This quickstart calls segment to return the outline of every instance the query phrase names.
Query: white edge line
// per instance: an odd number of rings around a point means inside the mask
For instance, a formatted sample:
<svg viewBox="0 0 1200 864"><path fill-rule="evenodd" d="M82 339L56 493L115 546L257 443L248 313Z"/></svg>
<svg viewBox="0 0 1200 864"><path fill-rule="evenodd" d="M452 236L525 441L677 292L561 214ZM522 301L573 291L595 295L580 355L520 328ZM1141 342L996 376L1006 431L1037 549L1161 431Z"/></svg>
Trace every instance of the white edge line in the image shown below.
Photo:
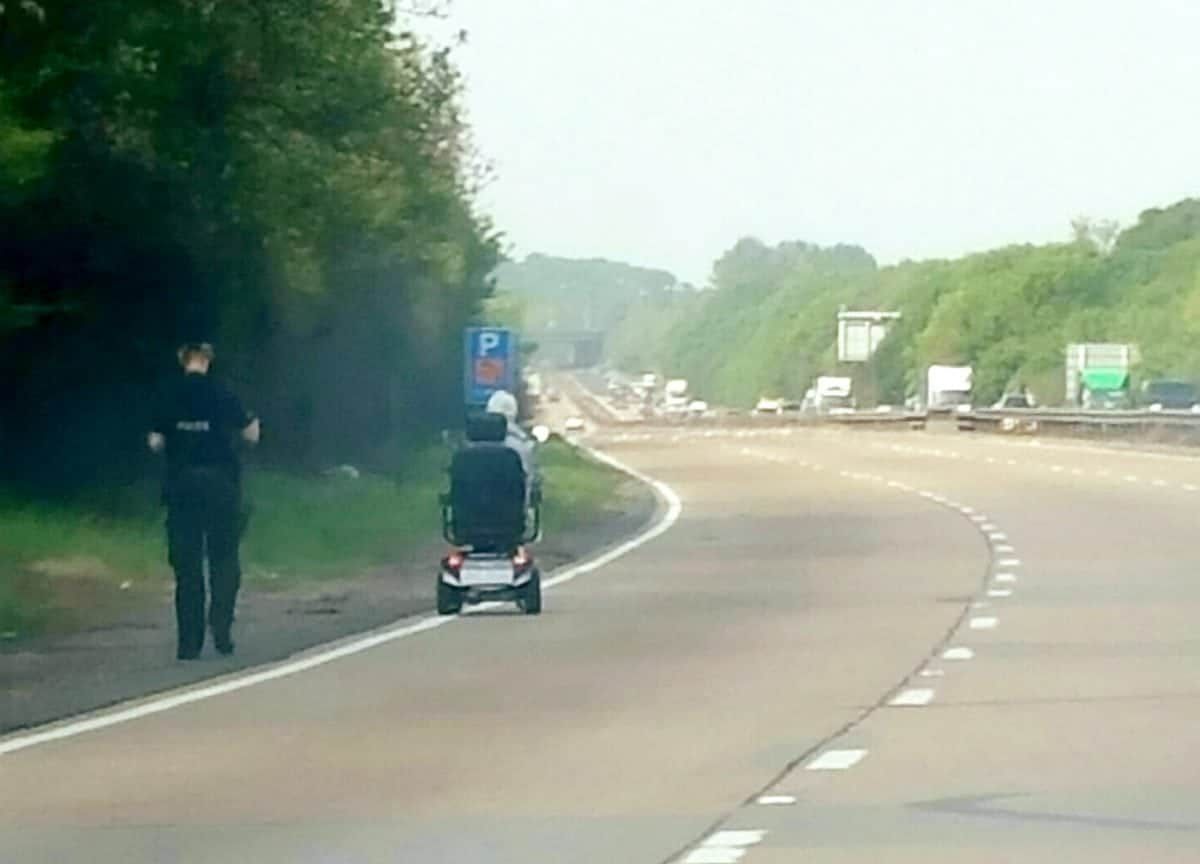
<svg viewBox="0 0 1200 864"><path fill-rule="evenodd" d="M390 625L384 629L298 659L290 660L213 683L162 696L150 698L125 708L110 709L81 719L64 721L46 728L0 739L0 756L126 723L195 703L301 673L374 648L455 622L460 617L432 615L402 626ZM662 535L674 525L682 513L682 500L673 489L608 455L581 445L583 450L598 460L650 486L667 504L667 510L658 521L643 532L594 558L568 567L557 575L543 582L543 589L550 589L601 568Z"/></svg>

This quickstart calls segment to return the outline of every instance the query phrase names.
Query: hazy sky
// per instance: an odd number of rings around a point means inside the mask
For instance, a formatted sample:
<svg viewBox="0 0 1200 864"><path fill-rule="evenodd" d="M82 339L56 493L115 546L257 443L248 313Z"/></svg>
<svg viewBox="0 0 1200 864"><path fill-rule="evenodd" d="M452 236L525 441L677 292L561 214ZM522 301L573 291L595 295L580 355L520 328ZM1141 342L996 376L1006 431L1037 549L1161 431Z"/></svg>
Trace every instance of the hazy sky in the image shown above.
<svg viewBox="0 0 1200 864"><path fill-rule="evenodd" d="M1063 239L1076 213L1132 221L1141 210L1200 193L1200 5L1191 0L562 0L454 0L451 26L469 31L469 42L456 53L468 81L467 105L478 145L498 171L483 200L518 256L534 251L573 256L601 256L670 268L686 280L705 281L713 259L741 236L861 244L883 261L953 255L1007 243Z"/></svg>

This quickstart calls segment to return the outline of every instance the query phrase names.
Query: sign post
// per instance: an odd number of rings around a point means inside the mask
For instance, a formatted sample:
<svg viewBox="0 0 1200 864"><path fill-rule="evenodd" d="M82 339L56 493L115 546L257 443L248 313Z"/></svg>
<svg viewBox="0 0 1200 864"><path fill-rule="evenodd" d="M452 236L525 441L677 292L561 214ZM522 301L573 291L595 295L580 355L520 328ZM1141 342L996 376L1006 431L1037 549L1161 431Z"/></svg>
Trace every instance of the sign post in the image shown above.
<svg viewBox="0 0 1200 864"><path fill-rule="evenodd" d="M500 390L506 390L516 395L519 360L517 335L507 328L491 327L472 327L464 331L464 402L469 407L484 407L492 394Z"/></svg>
<svg viewBox="0 0 1200 864"><path fill-rule="evenodd" d="M900 313L879 311L848 311L843 307L838 314L838 362L859 364L868 362L886 336L890 325L901 317Z"/></svg>
<svg viewBox="0 0 1200 864"><path fill-rule="evenodd" d="M878 399L878 384L876 370L868 364L885 338L891 325L901 317L901 313L882 311L849 311L843 305L837 314L837 361L842 364L855 364L865 368L868 379L860 382L865 390L868 398L874 402Z"/></svg>

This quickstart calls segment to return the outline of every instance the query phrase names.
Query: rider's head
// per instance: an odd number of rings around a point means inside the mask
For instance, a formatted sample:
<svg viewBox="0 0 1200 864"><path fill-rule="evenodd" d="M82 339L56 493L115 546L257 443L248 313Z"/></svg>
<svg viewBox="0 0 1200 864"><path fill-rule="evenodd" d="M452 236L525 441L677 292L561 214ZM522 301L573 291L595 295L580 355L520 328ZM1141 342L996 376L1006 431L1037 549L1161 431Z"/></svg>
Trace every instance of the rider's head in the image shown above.
<svg viewBox="0 0 1200 864"><path fill-rule="evenodd" d="M518 404L516 398L509 392L501 390L492 394L486 406L487 412L500 414L504 416L510 424L515 424L518 418Z"/></svg>

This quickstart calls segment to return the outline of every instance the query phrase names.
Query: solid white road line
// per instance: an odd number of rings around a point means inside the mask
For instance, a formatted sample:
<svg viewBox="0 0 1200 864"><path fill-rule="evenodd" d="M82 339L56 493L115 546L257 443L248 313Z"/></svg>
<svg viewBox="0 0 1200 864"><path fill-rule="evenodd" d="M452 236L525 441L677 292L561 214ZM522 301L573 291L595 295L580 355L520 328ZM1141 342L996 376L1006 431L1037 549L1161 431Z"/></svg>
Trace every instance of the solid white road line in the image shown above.
<svg viewBox="0 0 1200 864"><path fill-rule="evenodd" d="M890 701L890 705L896 707L919 707L927 705L931 702L934 696L934 690L929 688L910 688L902 691Z"/></svg>
<svg viewBox="0 0 1200 864"><path fill-rule="evenodd" d="M213 683L134 703L125 708L109 709L93 715L0 739L0 756L129 722L301 673L362 652L450 624L461 619L456 616L438 616L434 615L401 626L391 625L373 633L355 638L305 656L232 676ZM594 558L568 567L542 584L545 591L602 568L662 535L677 522L682 512L682 500L670 487L601 452L584 448L595 458L651 486L668 505L660 519L640 534Z"/></svg>
<svg viewBox="0 0 1200 864"><path fill-rule="evenodd" d="M805 770L810 771L822 771L845 770L857 764L867 755L868 751L864 749L839 749L825 751L806 765Z"/></svg>

